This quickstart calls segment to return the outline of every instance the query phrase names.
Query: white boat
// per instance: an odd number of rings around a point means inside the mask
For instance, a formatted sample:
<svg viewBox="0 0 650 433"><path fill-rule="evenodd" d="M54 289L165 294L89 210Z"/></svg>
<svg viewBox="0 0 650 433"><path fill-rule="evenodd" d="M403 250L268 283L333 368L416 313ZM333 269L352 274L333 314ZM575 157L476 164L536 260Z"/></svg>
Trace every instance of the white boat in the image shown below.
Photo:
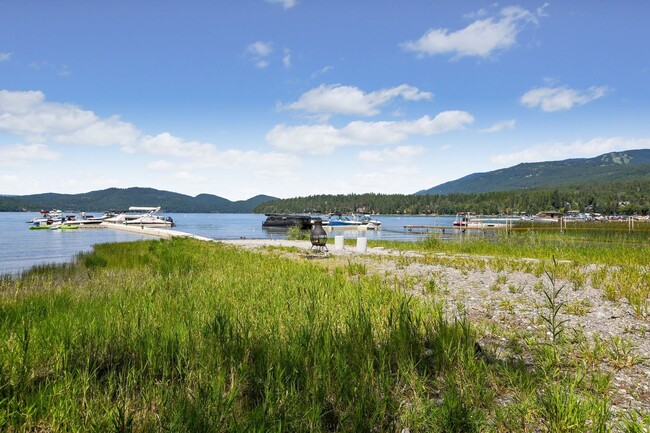
<svg viewBox="0 0 650 433"><path fill-rule="evenodd" d="M58 210L53 210L49 211L41 210L40 212L40 216L33 218L26 222L30 224L45 222L46 223L50 220L50 225L54 222L61 222L63 219L62 211Z"/></svg>
<svg viewBox="0 0 650 433"><path fill-rule="evenodd" d="M497 228L506 227L509 222L507 218L503 223L502 220L497 221L497 219L484 218L478 217L473 213L469 212L461 212L456 215L456 218L453 224L454 227L463 228Z"/></svg>
<svg viewBox="0 0 650 433"><path fill-rule="evenodd" d="M357 226L364 226L368 229L379 229L381 225L380 221L371 219L370 216L366 215L350 214L351 215L335 214L330 214L329 218L323 222L324 226L334 227Z"/></svg>
<svg viewBox="0 0 650 433"><path fill-rule="evenodd" d="M129 208L129 212L122 212L113 216L104 219L102 220L109 223L155 227L174 227L175 225L172 218L156 214L162 209L159 207L138 207L134 206Z"/></svg>

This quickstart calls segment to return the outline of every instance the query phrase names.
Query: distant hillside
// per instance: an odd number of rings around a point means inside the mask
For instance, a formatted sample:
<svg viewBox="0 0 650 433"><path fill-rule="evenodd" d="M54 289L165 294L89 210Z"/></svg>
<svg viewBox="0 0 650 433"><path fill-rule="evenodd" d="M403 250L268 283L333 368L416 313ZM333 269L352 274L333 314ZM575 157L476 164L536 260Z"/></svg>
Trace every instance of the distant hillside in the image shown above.
<svg viewBox="0 0 650 433"><path fill-rule="evenodd" d="M201 194L195 197L172 192L146 188L135 187L126 189L114 188L79 194L65 194L49 193L32 195L5 197L0 197L0 211L18 211L24 209L34 211L42 209L56 209L95 212L109 210L125 210L132 206L161 206L164 211L169 212L204 213L251 213L256 206L266 201L275 200L274 197L260 195L246 200L234 202L224 198L209 194Z"/></svg>
<svg viewBox="0 0 650 433"><path fill-rule="evenodd" d="M483 173L476 173L415 193L420 194L484 193L489 192L558 188L573 185L629 180L647 177L650 172L650 149L642 149L608 153L594 158L574 159L534 163L523 163L509 168Z"/></svg>

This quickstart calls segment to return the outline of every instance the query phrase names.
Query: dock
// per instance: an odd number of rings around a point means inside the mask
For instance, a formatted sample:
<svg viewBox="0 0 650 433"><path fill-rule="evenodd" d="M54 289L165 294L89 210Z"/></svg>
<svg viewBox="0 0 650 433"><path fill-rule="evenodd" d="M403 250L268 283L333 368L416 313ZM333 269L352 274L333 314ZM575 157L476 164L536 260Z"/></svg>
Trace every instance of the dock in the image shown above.
<svg viewBox="0 0 650 433"><path fill-rule="evenodd" d="M185 238L189 238L204 241L213 241L212 238L195 235L193 234L166 228L139 226L103 222L99 224L86 226L80 226L80 228L92 228L109 229L132 233L135 234L141 234L160 238L169 239L176 237Z"/></svg>

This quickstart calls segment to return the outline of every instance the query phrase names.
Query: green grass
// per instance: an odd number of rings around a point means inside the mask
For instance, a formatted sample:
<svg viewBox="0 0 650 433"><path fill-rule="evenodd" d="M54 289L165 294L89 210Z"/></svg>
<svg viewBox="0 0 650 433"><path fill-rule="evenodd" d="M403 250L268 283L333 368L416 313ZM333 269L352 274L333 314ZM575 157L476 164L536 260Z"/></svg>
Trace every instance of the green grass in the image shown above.
<svg viewBox="0 0 650 433"><path fill-rule="evenodd" d="M500 359L487 347L478 346L474 328L466 320L445 320L440 306L429 300L409 297L395 287L399 282L369 274L364 267L348 263L332 269L316 263L184 239L98 245L93 253L80 255L75 264L39 267L16 278L0 279L0 431L196 432L246 431L375 432L403 430L440 432L533 431L543 425L549 431L596 431L591 427L612 422L608 402L598 398L602 391L576 379L582 367L570 367L561 374L543 358L550 356L541 345L531 366L520 359ZM628 348L622 342L609 350L625 362ZM633 426L642 424L630 418L624 421Z"/></svg>

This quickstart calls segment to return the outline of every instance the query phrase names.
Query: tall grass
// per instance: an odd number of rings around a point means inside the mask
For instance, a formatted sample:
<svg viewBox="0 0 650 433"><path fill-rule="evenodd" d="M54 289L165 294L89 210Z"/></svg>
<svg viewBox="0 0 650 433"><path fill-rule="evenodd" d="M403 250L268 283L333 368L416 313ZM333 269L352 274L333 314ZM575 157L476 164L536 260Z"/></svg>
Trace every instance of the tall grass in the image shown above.
<svg viewBox="0 0 650 433"><path fill-rule="evenodd" d="M438 304L411 298L392 288L392 282L362 272L351 275L345 268L330 270L316 264L240 250L218 244L179 239L96 246L94 253L81 255L75 264L43 268L0 281L0 431L317 431L422 431L445 432L497 431L532 431L539 425L551 425L558 416L583 418L593 407L583 402L570 412L555 413L552 402L567 398L588 403L592 397L589 390L555 374L558 388L546 388L550 372L512 360L500 360L477 343L473 327L463 319L446 321Z"/></svg>

